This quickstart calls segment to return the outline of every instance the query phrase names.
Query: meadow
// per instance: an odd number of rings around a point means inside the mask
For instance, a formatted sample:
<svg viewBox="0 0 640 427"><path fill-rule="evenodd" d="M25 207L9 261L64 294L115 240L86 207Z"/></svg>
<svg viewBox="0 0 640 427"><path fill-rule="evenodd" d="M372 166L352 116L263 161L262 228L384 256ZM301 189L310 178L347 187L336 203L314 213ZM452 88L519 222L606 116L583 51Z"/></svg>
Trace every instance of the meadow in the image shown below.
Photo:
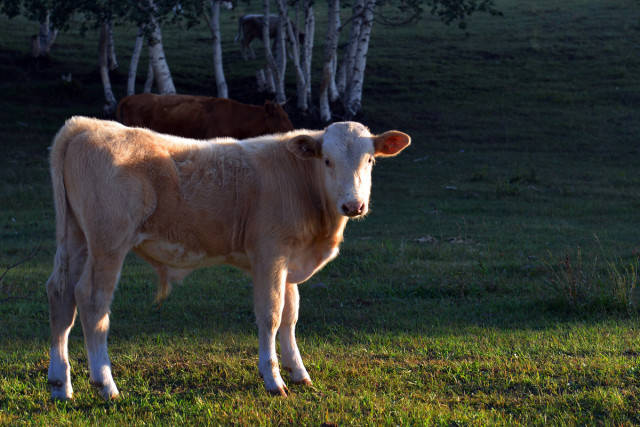
<svg viewBox="0 0 640 427"><path fill-rule="evenodd" d="M413 136L413 145L396 159L380 160L374 170L371 214L348 225L340 256L300 288L301 306L297 335L303 358L314 383L312 387L290 385L290 397L277 399L266 394L257 370L257 329L252 309L250 277L224 265L195 272L160 306L153 304L156 282L152 269L133 255L127 259L112 308L109 348L120 399L104 403L89 385L86 355L79 321L69 337L74 399L69 402L51 402L47 384L49 325L45 286L55 253L54 216L48 169L48 145L65 118L77 114L100 117L103 101L97 65L97 34L79 34L79 21L59 37L48 61L31 61L27 42L38 26L22 18L0 20L0 277L0 371L0 424L81 424L400 425L640 425L640 78L640 3L629 0L542 0L535 2L497 1L503 17L473 16L466 31L443 25L433 16L395 29L375 25L367 64L362 113L356 118L376 132L397 128ZM178 92L215 95L208 28L203 25L189 30L178 24L164 27L165 50ZM261 103L252 78L257 62L243 62L233 38L240 9L222 14L225 69L231 98ZM117 26L115 35L120 68L112 75L116 97L124 97L127 68L135 30ZM321 127L312 118L291 114L295 125ZM314 68L321 68L322 33L316 41ZM318 22L326 19L319 5ZM71 72L71 83L60 78ZM147 70L144 55L139 70Z"/></svg>

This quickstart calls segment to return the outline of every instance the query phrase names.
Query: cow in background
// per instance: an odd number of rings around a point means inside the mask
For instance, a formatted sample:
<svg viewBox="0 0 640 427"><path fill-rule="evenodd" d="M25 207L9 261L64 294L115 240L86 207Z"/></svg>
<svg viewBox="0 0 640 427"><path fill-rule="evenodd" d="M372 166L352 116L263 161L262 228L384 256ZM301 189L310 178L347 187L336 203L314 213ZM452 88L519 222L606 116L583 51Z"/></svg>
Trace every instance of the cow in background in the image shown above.
<svg viewBox="0 0 640 427"><path fill-rule="evenodd" d="M127 126L144 127L163 133L197 139L208 139L225 136L241 139L293 130L294 128L287 114L279 104L266 101L263 106L245 104L225 98L185 95L160 95L146 93L124 97L117 106L116 119Z"/></svg>
<svg viewBox="0 0 640 427"><path fill-rule="evenodd" d="M255 59L256 55L250 45L255 38L262 40L262 32L264 21L264 14L249 14L241 16L238 20L238 33L235 39L236 42L240 42L242 55L245 60L249 58ZM273 14L269 14L269 38L274 41L278 31L279 15ZM299 43L304 43L305 34L299 31ZM294 32L298 32L296 26L292 23Z"/></svg>
<svg viewBox="0 0 640 427"><path fill-rule="evenodd" d="M110 399L118 395L107 350L110 306L126 255L132 250L153 266L159 276L159 299L167 296L171 282L180 281L194 269L221 263L231 264L251 274L253 281L254 304L259 340L259 372L269 393L285 396L288 390L281 376L276 349L276 334L279 338L282 364L288 371L291 383L312 384L294 338L299 306L298 286L337 256L347 219L367 215L374 158L395 156L411 143L408 134L393 130L374 136L364 125L354 122L333 123L323 130L300 130L238 141L231 138L198 141L125 126L114 122L73 116L57 133L51 151L51 174L55 205L57 247L53 271L46 285L50 308L51 344L48 377L53 399L70 399L73 394L68 349L68 337L78 312L83 327L91 382L103 398Z"/></svg>

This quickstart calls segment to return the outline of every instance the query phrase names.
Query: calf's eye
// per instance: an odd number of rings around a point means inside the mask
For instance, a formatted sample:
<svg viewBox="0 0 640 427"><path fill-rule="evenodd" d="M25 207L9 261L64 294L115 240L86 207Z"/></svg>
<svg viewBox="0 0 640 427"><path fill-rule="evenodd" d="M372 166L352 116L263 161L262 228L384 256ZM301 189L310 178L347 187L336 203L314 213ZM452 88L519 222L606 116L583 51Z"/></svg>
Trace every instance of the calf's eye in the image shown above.
<svg viewBox="0 0 640 427"><path fill-rule="evenodd" d="M329 159L325 159L325 164L327 167L331 167L331 163Z"/></svg>

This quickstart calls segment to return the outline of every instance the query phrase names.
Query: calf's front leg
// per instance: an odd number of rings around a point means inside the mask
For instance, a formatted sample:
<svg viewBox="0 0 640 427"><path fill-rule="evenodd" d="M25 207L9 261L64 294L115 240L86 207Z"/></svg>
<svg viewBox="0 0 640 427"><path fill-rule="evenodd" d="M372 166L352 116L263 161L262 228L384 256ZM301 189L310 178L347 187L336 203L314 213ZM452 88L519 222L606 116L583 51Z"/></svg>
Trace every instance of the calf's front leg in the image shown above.
<svg viewBox="0 0 640 427"><path fill-rule="evenodd" d="M299 299L298 284L287 282L285 286L285 298L282 318L278 334L279 334L282 361L283 365L290 373L291 381L297 384L311 385L312 383L309 375L306 370L302 361L295 337L295 327L298 319L299 303Z"/></svg>
<svg viewBox="0 0 640 427"><path fill-rule="evenodd" d="M268 392L277 395L286 396L288 390L281 376L277 358L275 338L280 324L285 300L284 295L285 291L286 265L283 259L260 260L253 268L254 290L254 306L258 328L259 340L259 372L264 381L265 387Z"/></svg>

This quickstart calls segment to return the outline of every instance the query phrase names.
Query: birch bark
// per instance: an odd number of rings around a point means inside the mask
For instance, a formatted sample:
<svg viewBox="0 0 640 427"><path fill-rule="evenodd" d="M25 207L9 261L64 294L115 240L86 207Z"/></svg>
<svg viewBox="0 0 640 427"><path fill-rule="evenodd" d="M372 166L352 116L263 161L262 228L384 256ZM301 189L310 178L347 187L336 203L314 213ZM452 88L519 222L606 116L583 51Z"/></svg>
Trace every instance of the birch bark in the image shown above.
<svg viewBox="0 0 640 427"><path fill-rule="evenodd" d="M223 68L222 55L221 38L219 20L221 0L210 0L211 15L209 17L208 22L210 30L212 34L212 41L213 59L217 90L217 97L228 98L228 89Z"/></svg>
<svg viewBox="0 0 640 427"><path fill-rule="evenodd" d="M351 118L360 111L365 68L371 32L374 20L374 11L377 0L365 0L362 22L352 69L352 74L350 78L347 82L347 88L346 93L343 99L347 118Z"/></svg>
<svg viewBox="0 0 640 427"><path fill-rule="evenodd" d="M152 90L154 79L153 65L151 61L150 52L149 54L149 60L148 65L147 76L145 82L143 91L145 92L143 93L150 93Z"/></svg>
<svg viewBox="0 0 640 427"><path fill-rule="evenodd" d="M284 71L279 65L272 53L269 35L269 19L264 19L262 31L263 41L267 66L267 70L273 75L275 87L275 101L280 104L284 104L286 102L286 98L284 88ZM283 25L282 18L279 23L278 33L277 37L276 48L280 50L284 49L283 42ZM269 0L264 0L264 16L269 17ZM281 55L281 58L278 58L280 63L285 62L286 64L286 55ZM269 80L269 73L267 72L267 80Z"/></svg>
<svg viewBox="0 0 640 427"><path fill-rule="evenodd" d="M143 45L144 39L143 29L144 28L140 27L135 41L134 47L131 58L129 69L127 84L127 95L133 95L135 92L135 82L137 73L137 69Z"/></svg>
<svg viewBox="0 0 640 427"><path fill-rule="evenodd" d="M264 92L268 90L264 69L260 69L256 72L256 76L257 88L259 92Z"/></svg>
<svg viewBox="0 0 640 427"><path fill-rule="evenodd" d="M35 58L41 56L50 54L50 50L57 36L58 30L51 28L50 21L50 13L48 10L42 23L40 22L38 35L32 37L32 56Z"/></svg>
<svg viewBox="0 0 640 427"><path fill-rule="evenodd" d="M343 58L337 73L337 88L339 93L343 96L347 90L347 86L353 72L353 65L357 49L360 32L362 25L362 17L364 6L364 0L356 0L352 8L351 29L348 44L343 54Z"/></svg>
<svg viewBox="0 0 640 427"><path fill-rule="evenodd" d="M101 26L98 51L99 53L99 68L104 91L104 94L106 102L103 108L105 114L111 115L115 110L117 103L112 91L109 75L108 62L108 23L104 22Z"/></svg>
<svg viewBox="0 0 640 427"><path fill-rule="evenodd" d="M320 116L321 120L327 122L331 120L331 111L329 103L329 94L332 82L335 82L335 70L334 66L338 41L338 37L340 6L339 0L328 0L328 18L327 31L324 49L324 55L323 76L319 100Z"/></svg>
<svg viewBox="0 0 640 427"><path fill-rule="evenodd" d="M329 98L331 102L335 102L339 97L339 93L336 82L337 60L337 48L333 56L331 65L332 67L332 77L330 81L329 90ZM339 24L337 28L340 28ZM339 33L338 38L339 40Z"/></svg>
<svg viewBox="0 0 640 427"><path fill-rule="evenodd" d="M154 76L158 89L159 93L164 94L176 93L176 91L166 59L163 48L162 37L160 26L152 12L150 13L150 22L151 30L148 41L150 52L150 62L152 63ZM155 12L155 7L153 0L149 0L149 4Z"/></svg>
<svg viewBox="0 0 640 427"><path fill-rule="evenodd" d="M113 70L118 68L117 56L116 56L114 40L113 35L113 26L111 20L107 21L108 47L108 64L109 70Z"/></svg>
<svg viewBox="0 0 640 427"><path fill-rule="evenodd" d="M311 100L311 71L312 57L315 34L315 16L312 4L312 0L304 0L305 20L305 37L303 45L303 52L302 57L303 69L305 77L305 83L308 100ZM297 34L298 39L299 41L299 35Z"/></svg>
<svg viewBox="0 0 640 427"><path fill-rule="evenodd" d="M278 21L278 27L275 40L275 58L277 65L277 71L274 75L274 80L276 80L276 97L277 99L278 89L277 85L281 85L282 97L282 104L286 103L285 84L284 82L287 64L286 45L286 23L289 17L280 15Z"/></svg>
<svg viewBox="0 0 640 427"><path fill-rule="evenodd" d="M44 53L45 55L49 55L51 47L55 41L58 33L58 29L52 29L50 23L50 13L48 10L44 22L40 24L40 28L39 37L40 41L41 53Z"/></svg>
<svg viewBox="0 0 640 427"><path fill-rule="evenodd" d="M299 39L296 31L294 31L292 23L288 18L287 6L285 0L275 0L279 11L279 21L284 21L288 37L291 47L291 55L294 65L296 73L297 93L297 107L302 111L308 111L308 97L305 71L301 62L301 53ZM279 56L284 56L282 51ZM285 46L283 42L281 49Z"/></svg>

